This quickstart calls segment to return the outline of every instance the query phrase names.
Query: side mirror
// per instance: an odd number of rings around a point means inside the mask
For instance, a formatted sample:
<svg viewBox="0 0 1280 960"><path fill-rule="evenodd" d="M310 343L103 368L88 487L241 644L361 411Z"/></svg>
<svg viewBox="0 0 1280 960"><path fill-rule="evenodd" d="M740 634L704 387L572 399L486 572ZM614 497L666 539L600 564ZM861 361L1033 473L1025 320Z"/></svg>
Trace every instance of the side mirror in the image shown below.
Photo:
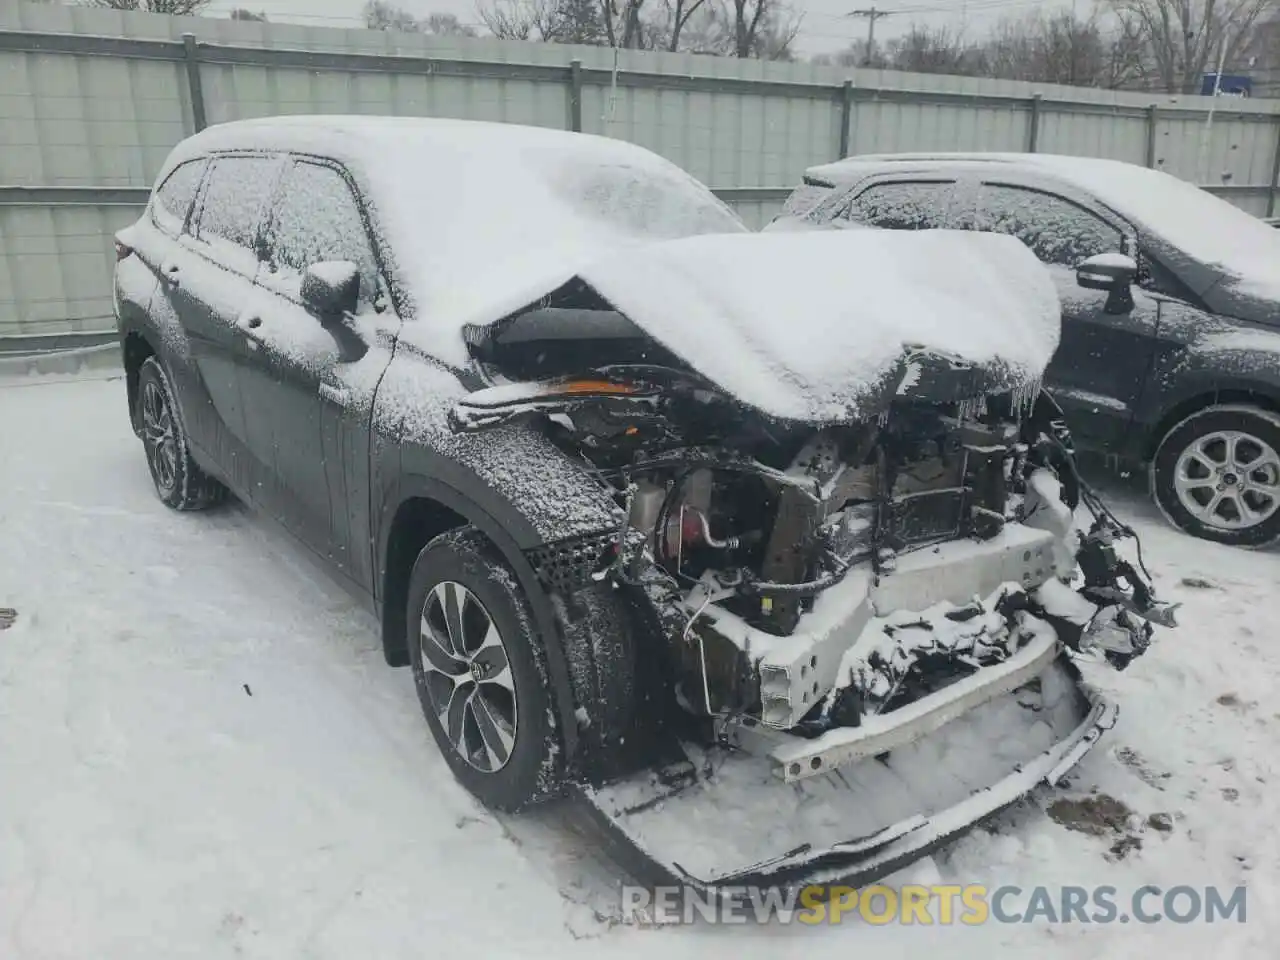
<svg viewBox="0 0 1280 960"><path fill-rule="evenodd" d="M1080 263L1076 269L1078 285L1082 288L1113 292L1129 289L1137 274L1137 264L1130 256L1119 253L1105 253L1093 256Z"/></svg>
<svg viewBox="0 0 1280 960"><path fill-rule="evenodd" d="M349 313L356 313L360 287L360 273L355 263L350 261L323 261L311 265L304 273L300 290L300 296L305 307L324 322L339 319Z"/></svg>

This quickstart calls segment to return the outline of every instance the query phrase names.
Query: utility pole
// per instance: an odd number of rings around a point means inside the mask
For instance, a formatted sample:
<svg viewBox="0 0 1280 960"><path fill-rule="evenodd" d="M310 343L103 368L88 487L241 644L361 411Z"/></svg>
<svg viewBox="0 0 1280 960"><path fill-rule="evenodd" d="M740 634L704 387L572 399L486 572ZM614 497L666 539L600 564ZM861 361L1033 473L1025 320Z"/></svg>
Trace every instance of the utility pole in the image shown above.
<svg viewBox="0 0 1280 960"><path fill-rule="evenodd" d="M891 16L892 12L879 9L873 5L868 8L852 10L848 15L858 17L865 17L868 21L868 31L867 44L864 62L864 66L871 66L874 52L876 21L881 18Z"/></svg>

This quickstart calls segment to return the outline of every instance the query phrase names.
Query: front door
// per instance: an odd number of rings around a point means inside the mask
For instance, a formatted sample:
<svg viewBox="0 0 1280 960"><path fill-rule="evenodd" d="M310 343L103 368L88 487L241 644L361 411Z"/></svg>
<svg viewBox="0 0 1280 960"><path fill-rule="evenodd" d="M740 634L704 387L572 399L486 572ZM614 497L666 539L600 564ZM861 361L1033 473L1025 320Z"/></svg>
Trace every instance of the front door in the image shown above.
<svg viewBox="0 0 1280 960"><path fill-rule="evenodd" d="M364 214L351 183L338 166L309 159L290 162L269 218L263 247L268 259L258 281L263 294L255 318L262 349L247 386L253 405L268 414L276 437L274 451L280 494L275 512L297 535L357 582L363 582L368 563L367 550L352 555L353 541L367 545L367 535L353 536L350 519L352 497L368 494L365 483L353 490L351 471L367 465L367 413L361 423L362 392L347 385L353 368L360 368L358 379L375 381L378 371L365 368L389 363L390 351L379 343L378 331L394 332L400 324L383 292L384 285ZM304 271L317 262L350 261L360 270L360 298L356 315L324 322L303 307L300 292ZM365 437L363 450L351 438Z"/></svg>
<svg viewBox="0 0 1280 960"><path fill-rule="evenodd" d="M1054 277L1063 309L1060 344L1046 372L1047 388L1062 407L1073 435L1081 447L1118 452L1127 433L1154 355L1159 315L1157 302L1134 285L1132 310L1107 312L1108 293L1079 287L1075 268L1088 257L1103 253L1132 252L1132 240L1127 228L1084 203L1028 185L988 179L978 189L972 224L974 229L1018 236L1037 256Z"/></svg>

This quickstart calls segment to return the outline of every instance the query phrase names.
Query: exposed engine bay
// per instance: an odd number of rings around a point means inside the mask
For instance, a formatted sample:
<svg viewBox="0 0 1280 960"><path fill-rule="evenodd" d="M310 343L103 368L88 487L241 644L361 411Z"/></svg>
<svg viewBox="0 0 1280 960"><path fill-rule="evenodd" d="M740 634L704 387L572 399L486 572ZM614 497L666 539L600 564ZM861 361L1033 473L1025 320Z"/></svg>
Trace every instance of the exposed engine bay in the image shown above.
<svg viewBox="0 0 1280 960"><path fill-rule="evenodd" d="M550 306L525 314L522 323L475 339L474 350L492 384L467 396L452 412L454 430L474 431L517 420L533 420L613 492L622 520L589 575L642 592L662 625L679 705L708 724L706 743L763 759L780 782L802 781L905 746L1042 677L1063 655L1089 655L1122 670L1150 645L1153 623L1174 625L1173 609L1157 601L1147 576L1119 556L1115 543L1131 535L1079 476L1062 414L1036 382L1008 383L999 373L923 349L909 350L865 417L825 428L766 418L716 389L611 312ZM1082 504L1093 518L1087 530L1076 530L1073 510Z"/></svg>

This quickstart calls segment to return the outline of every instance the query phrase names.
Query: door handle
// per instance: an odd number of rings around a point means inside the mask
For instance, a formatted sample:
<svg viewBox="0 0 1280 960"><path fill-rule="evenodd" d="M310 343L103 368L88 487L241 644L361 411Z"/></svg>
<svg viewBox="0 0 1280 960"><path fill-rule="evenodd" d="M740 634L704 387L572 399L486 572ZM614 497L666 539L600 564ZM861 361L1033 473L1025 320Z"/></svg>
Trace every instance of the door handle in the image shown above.
<svg viewBox="0 0 1280 960"><path fill-rule="evenodd" d="M325 382L320 382L318 389L318 393L321 398L326 399L338 405L345 405L350 397L350 391L346 388L334 386Z"/></svg>
<svg viewBox="0 0 1280 960"><path fill-rule="evenodd" d="M180 285L181 268L178 264L170 262L162 265L162 279L172 287L176 287Z"/></svg>

